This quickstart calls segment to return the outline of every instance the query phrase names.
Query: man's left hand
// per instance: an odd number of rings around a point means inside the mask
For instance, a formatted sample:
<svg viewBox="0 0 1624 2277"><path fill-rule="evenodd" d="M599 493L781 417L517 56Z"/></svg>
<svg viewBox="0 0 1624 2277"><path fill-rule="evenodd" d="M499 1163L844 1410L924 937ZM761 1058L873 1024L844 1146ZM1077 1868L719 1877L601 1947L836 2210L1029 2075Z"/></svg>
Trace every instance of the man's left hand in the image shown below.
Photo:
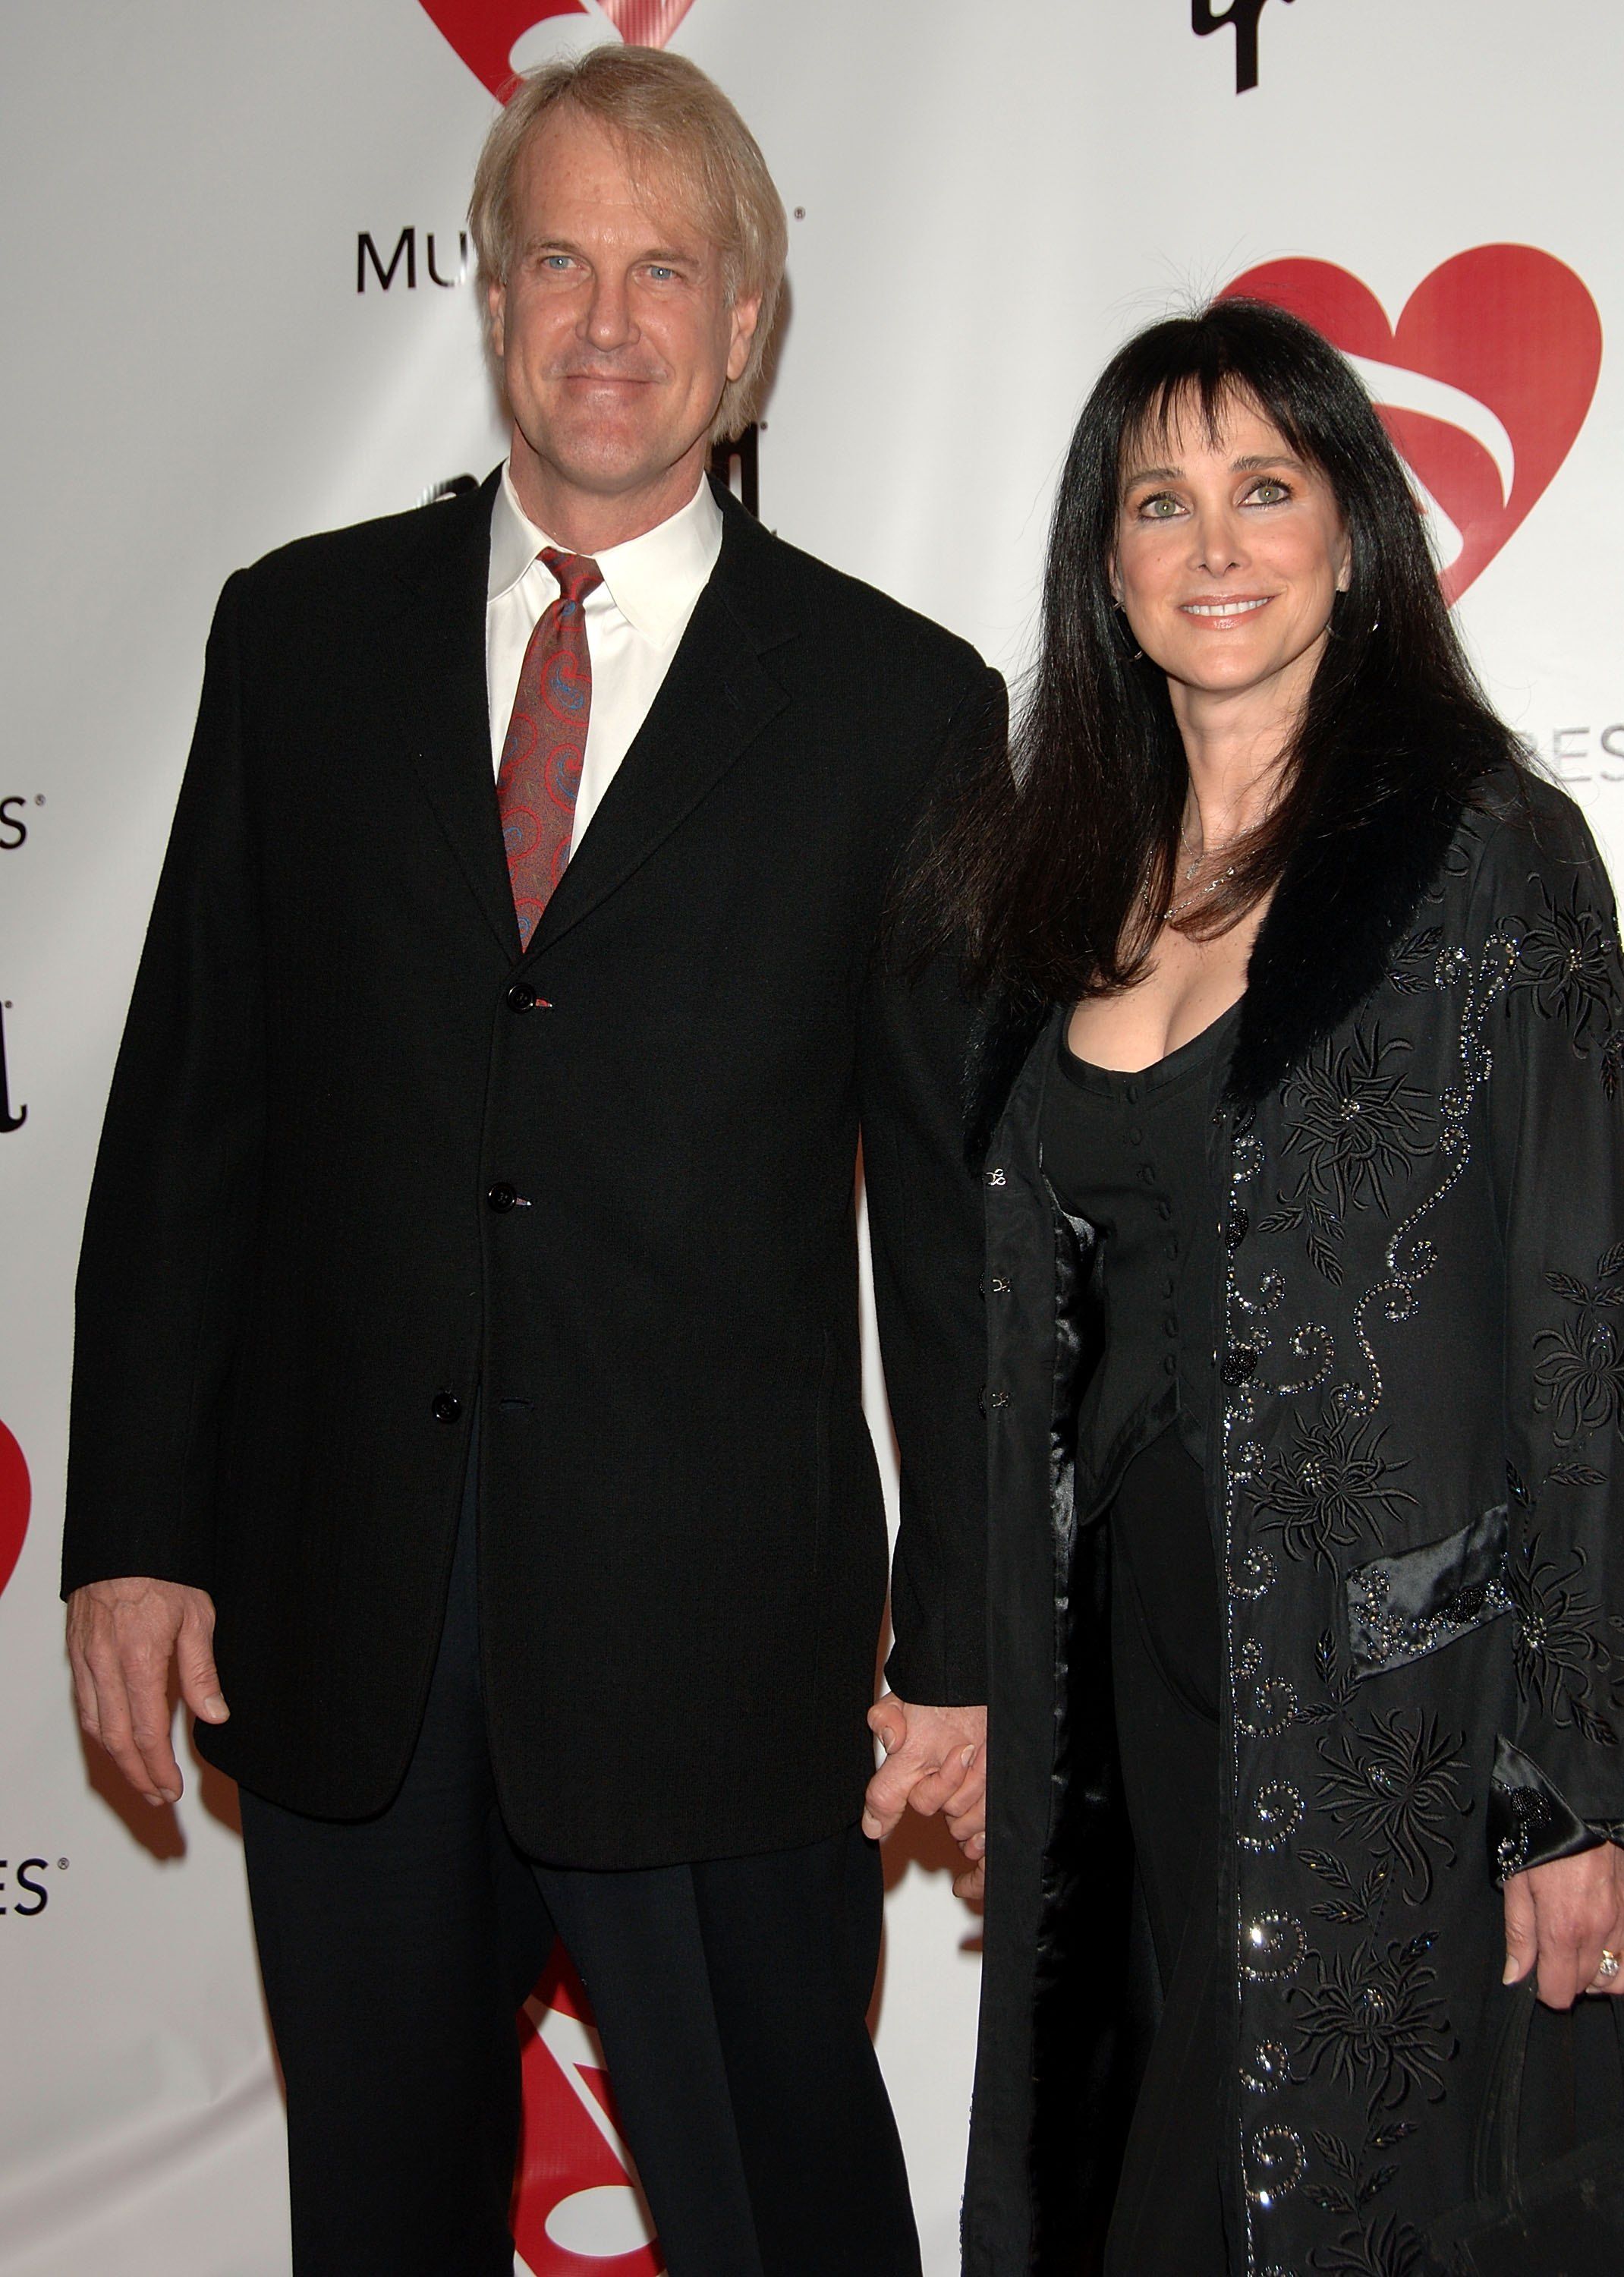
<svg viewBox="0 0 1624 2277"><path fill-rule="evenodd" d="M935 1706L910 1703L888 1693L869 1711L868 1722L887 1753L868 1787L861 1828L869 1838L881 1840L894 1830L907 1806L927 1816L945 1809L954 1838L962 1843L985 1823L987 1711L984 1706Z"/></svg>

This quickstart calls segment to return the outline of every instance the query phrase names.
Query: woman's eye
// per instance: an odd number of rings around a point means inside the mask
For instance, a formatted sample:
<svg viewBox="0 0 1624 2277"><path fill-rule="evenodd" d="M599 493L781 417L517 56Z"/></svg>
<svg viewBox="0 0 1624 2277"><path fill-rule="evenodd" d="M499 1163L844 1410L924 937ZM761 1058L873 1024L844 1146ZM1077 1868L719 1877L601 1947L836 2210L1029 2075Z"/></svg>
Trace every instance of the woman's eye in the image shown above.
<svg viewBox="0 0 1624 2277"><path fill-rule="evenodd" d="M1256 503L1269 505L1283 502L1292 496L1288 485L1276 478L1264 478L1255 484L1248 494L1249 499Z"/></svg>
<svg viewBox="0 0 1624 2277"><path fill-rule="evenodd" d="M1139 511L1144 518L1155 520L1172 519L1180 511L1179 501L1166 495L1159 495L1142 501Z"/></svg>

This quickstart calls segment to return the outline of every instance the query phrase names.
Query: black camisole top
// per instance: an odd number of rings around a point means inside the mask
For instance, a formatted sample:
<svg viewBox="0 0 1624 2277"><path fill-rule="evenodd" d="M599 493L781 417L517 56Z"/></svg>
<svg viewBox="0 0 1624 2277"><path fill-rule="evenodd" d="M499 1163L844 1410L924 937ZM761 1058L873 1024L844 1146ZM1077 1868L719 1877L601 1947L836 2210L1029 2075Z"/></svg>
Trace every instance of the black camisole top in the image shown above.
<svg viewBox="0 0 1624 2277"><path fill-rule="evenodd" d="M1104 1307L1103 1353L1083 1395L1078 1426L1080 1517L1104 1507L1135 1456L1172 1425L1194 1460L1204 1465L1217 1367L1217 1312L1221 1251L1218 1205L1208 1162L1208 1129L1239 1010L1237 1005L1159 1062L1135 1073L1102 1069L1075 1056L1061 1032L1057 1068L1046 1087L1040 1128L1043 1168L1061 1208L1089 1220L1103 1244L1098 1282Z"/></svg>

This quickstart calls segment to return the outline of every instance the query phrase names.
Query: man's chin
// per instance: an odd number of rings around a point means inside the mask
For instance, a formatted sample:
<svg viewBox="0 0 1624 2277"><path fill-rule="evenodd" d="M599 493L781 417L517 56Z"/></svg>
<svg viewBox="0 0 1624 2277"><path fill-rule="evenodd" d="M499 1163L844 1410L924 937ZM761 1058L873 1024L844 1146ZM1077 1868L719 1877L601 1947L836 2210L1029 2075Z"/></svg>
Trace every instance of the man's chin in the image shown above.
<svg viewBox="0 0 1624 2277"><path fill-rule="evenodd" d="M557 475L573 488L597 495L619 496L653 486L667 476L679 460L687 454L674 443L641 437L600 436L588 438L571 437L565 447L555 445L547 455Z"/></svg>

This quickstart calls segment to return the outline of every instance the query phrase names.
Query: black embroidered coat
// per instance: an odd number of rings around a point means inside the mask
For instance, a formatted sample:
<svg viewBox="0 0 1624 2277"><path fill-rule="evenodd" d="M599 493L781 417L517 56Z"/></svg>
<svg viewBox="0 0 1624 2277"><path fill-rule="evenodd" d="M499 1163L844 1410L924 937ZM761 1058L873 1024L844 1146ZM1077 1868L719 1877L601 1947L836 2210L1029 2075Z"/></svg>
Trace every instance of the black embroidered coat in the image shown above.
<svg viewBox="0 0 1624 2277"><path fill-rule="evenodd" d="M1464 810L1429 791L1385 802L1355 831L1304 847L1283 880L1255 948L1233 1059L1210 1127L1213 1207L1225 1231L1221 1379L1205 1470L1226 1615L1220 1925L1226 2213L1235 2277L1419 2277L1426 2222L1470 2195L1469 2151L1502 1994L1501 1877L1624 1831L1624 991L1613 898L1584 822L1561 793L1506 778ZM1110 1747L1104 1527L1081 1524L1074 1416L1091 1357L1091 1229L1060 1214L1040 1168L1037 1116L1060 1014L1041 1011L994 1024L983 1066L991 1547L991 1803L983 2024L965 2220L966 2277L1089 2270L1107 2217L1126 2113L1128 1860Z"/></svg>

